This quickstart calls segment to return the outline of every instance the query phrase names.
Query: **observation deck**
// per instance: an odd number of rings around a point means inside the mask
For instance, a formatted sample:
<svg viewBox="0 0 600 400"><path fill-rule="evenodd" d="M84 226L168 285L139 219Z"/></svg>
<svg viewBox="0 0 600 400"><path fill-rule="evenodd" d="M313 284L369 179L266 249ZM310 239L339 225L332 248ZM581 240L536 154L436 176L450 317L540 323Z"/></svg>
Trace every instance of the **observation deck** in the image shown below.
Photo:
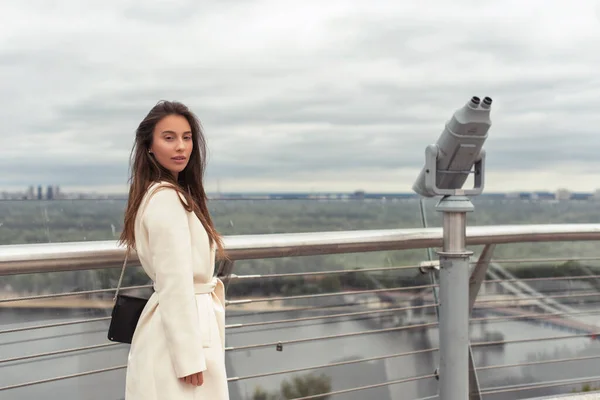
<svg viewBox="0 0 600 400"><path fill-rule="evenodd" d="M434 258L408 265L395 264L392 259L383 267L362 267L361 260L373 254L439 248L442 244L442 228L426 228L225 236L225 244L230 260L216 266L227 287L226 359L232 400L309 399L434 399L438 397L439 340L438 321L440 284L436 276L439 265ZM600 240L600 224L475 226L467 228L467 247L475 252L471 260L468 302L463 305L471 310L469 334L472 369L468 371L471 399L600 399L600 352L599 333L600 270L597 257L574 257L494 258L496 249L508 244L550 246L558 242L571 242L572 246ZM0 283L0 397L4 400L49 398L122 400L128 345L109 342L106 338L113 295L125 252L112 241L80 242L0 246L0 278L51 276L69 283L72 290L57 293L42 284L30 293L18 293ZM133 258L124 280L127 292L148 295L151 287ZM549 266L556 273L533 277L516 276L514 265ZM334 257L339 268L324 268L323 257ZM275 262L290 266L288 272L275 272ZM294 267L301 264L311 266L299 273Z"/></svg>

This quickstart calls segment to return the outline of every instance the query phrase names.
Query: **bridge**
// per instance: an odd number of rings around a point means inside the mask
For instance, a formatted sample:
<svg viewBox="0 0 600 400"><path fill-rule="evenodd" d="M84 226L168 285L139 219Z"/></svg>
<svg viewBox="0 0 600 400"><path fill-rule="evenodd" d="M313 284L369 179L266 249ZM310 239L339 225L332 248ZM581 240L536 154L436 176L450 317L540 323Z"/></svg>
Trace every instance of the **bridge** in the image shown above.
<svg viewBox="0 0 600 400"><path fill-rule="evenodd" d="M439 284L436 277L439 264L428 262L412 265L299 272L244 274L246 260L294 258L326 257L371 252L435 248L442 245L442 229L438 228L229 236L224 241L231 260L218 266L228 288L227 353L228 372L232 400L262 400L284 380L297 384L296 400L321 399L435 399L438 395L438 354L440 347L437 314ZM600 375L597 371L600 347L596 339L600 331L597 321L598 276L584 266L581 275L519 279L502 266L507 263L531 263L537 260L501 260L493 257L496 246L517 243L596 241L600 239L600 224L551 225L482 226L467 228L467 246L484 246L472 261L468 305L471 311L471 366L469 381L471 399L600 398L600 393L580 393L600 387ZM0 397L7 400L46 397L69 399L122 399L128 345L107 342L106 335L114 286L125 253L111 241L0 246L0 277L92 271L107 271L112 274L105 287L75 289L63 293L15 293L0 283ZM584 289L550 294L534 286L535 282L561 281L590 283ZM150 286L146 283L127 285L130 292L148 293ZM398 285L373 278L372 273L398 277ZM290 279L302 282L302 292L292 284ZM372 278L360 281L351 277L359 274ZM287 284L290 290L269 294ZM407 284L420 276L430 280ZM573 259L546 259L555 263ZM561 350L568 343L570 355ZM489 331L490 325L502 327Z"/></svg>

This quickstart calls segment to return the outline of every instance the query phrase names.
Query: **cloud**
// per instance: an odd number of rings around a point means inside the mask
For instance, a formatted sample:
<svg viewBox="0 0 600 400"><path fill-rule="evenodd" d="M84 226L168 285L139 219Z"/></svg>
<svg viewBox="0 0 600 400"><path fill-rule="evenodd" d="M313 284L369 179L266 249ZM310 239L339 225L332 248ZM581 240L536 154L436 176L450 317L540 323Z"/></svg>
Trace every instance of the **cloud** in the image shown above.
<svg viewBox="0 0 600 400"><path fill-rule="evenodd" d="M97 190L125 186L133 134L144 115L160 99L177 99L189 105L202 120L210 150L207 183L231 190L382 190L408 191L423 163L425 145L434 142L452 113L474 95L493 97L492 129L486 145L489 190L569 187L579 190L593 190L598 179L600 75L597 71L600 59L600 8L597 0L566 4L559 0L484 2L471 0L418 2L341 0L296 2L292 1L231 0L216 2L178 1L114 1L92 2L31 0L11 3L2 10L7 23L0 27L1 118L4 129L0 139L1 188L53 183Z"/></svg>

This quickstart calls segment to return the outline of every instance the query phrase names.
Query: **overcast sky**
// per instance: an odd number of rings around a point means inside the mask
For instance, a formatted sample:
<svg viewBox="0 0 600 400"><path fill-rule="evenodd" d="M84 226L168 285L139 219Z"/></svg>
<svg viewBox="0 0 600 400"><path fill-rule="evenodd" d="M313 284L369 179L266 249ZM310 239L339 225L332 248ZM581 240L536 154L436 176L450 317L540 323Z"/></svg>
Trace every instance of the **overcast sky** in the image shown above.
<svg viewBox="0 0 600 400"><path fill-rule="evenodd" d="M204 127L210 151L207 190L215 191L219 181L221 191L409 191L424 161L424 147L436 140L450 116L473 95L493 97L494 103L487 149L487 190L553 190L564 187L579 191L600 189L600 0L509 0L497 1L453 0L302 0L139 1L124 0L10 0L2 3L0 34L0 90L2 94L0 148L0 188L20 188L40 184L59 184L66 190L125 191L134 129L159 99L180 100L197 113Z"/></svg>

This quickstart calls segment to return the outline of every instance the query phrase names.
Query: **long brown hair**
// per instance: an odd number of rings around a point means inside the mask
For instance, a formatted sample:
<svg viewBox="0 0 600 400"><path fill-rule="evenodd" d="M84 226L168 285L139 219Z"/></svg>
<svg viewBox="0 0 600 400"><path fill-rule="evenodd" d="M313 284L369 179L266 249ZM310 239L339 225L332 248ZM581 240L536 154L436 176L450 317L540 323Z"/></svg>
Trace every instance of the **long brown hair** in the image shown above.
<svg viewBox="0 0 600 400"><path fill-rule="evenodd" d="M180 201L187 211L193 211L198 217L207 232L211 245L216 245L218 258L226 258L221 237L215 228L209 213L207 205L207 196L204 189L203 180L206 164L206 142L198 118L183 103L167 101L160 101L151 110L138 126L131 155L129 196L124 217L124 225L119 242L126 245L128 249L135 249L135 221L138 210L148 188L155 182L164 181L172 184L180 194ZM188 163L176 180L172 174L155 160L154 156L149 153L156 124L165 117L170 115L178 115L186 118L191 128L193 140L193 148Z"/></svg>

